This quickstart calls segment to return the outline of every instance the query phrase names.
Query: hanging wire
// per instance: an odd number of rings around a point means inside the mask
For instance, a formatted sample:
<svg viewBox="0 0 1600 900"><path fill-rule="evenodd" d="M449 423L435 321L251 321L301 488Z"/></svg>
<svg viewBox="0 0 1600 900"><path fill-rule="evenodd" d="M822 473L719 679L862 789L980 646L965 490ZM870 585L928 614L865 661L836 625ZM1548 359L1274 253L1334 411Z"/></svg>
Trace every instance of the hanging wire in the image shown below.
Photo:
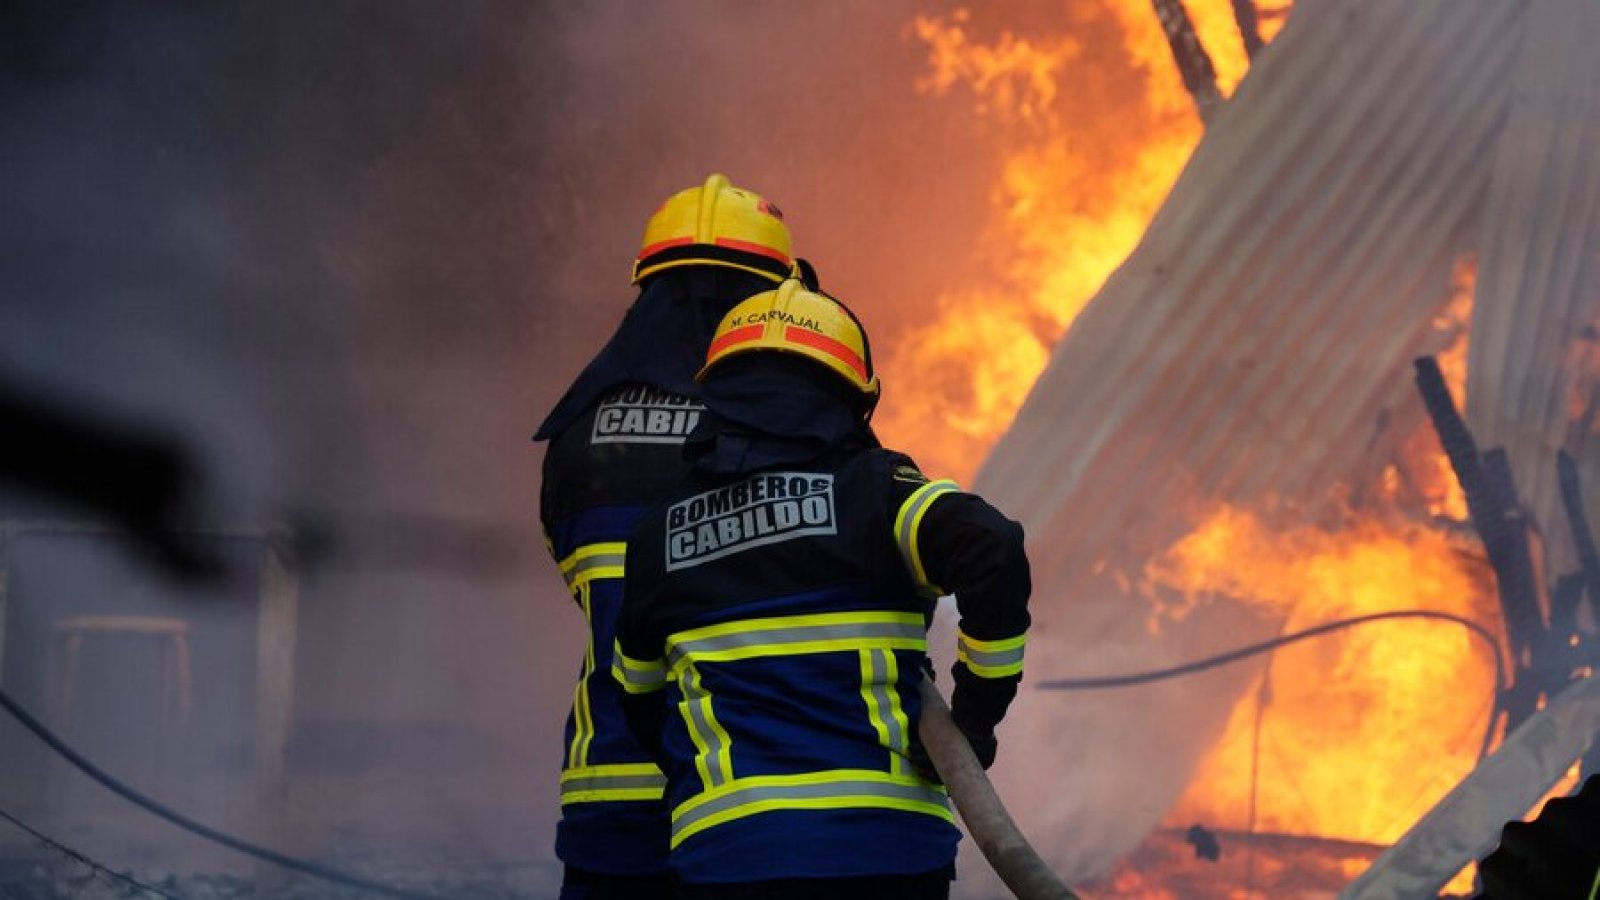
<svg viewBox="0 0 1600 900"><path fill-rule="evenodd" d="M1465 628L1485 642L1491 648L1495 669L1495 683L1498 692L1508 687L1507 672L1498 637L1484 625L1460 615L1432 610L1413 609L1382 612L1337 620L1178 666L1116 676L1047 680L1036 685L1041 690L1069 691L1096 690L1128 687L1191 675L1277 649L1290 644L1342 630L1380 621L1403 619L1422 619L1449 622ZM1492 715L1480 744L1479 758L1486 756L1495 731L1495 721Z"/></svg>

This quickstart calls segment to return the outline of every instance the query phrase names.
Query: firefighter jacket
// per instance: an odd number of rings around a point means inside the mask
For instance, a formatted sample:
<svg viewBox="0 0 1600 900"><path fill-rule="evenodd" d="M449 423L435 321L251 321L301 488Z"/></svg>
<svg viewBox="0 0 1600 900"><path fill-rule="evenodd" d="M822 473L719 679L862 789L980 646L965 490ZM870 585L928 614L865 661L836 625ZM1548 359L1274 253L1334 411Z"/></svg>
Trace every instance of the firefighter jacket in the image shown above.
<svg viewBox="0 0 1600 900"><path fill-rule="evenodd" d="M943 788L920 777L908 758L920 710L918 686L926 656L926 628L943 587L954 590L961 616L955 704L970 721L999 722L1020 680L1030 581L1020 526L950 481L928 481L904 455L877 448L834 451L806 464L716 477L700 470L646 515L628 543L626 594L612 671L628 692L624 713L666 771L673 871L688 883L743 882L802 877L841 878L928 872L952 865L959 836Z"/></svg>
<svg viewBox="0 0 1600 900"><path fill-rule="evenodd" d="M611 390L554 436L545 455L540 515L551 552L568 587L587 619L590 636L564 733L565 758L561 778L562 818L557 828L557 854L566 864L593 871L617 874L664 874L669 827L661 800L664 780L658 767L627 729L617 700L621 689L609 675L615 628L622 599L625 541L642 513L683 478L682 442L701 416L698 401L635 382Z"/></svg>

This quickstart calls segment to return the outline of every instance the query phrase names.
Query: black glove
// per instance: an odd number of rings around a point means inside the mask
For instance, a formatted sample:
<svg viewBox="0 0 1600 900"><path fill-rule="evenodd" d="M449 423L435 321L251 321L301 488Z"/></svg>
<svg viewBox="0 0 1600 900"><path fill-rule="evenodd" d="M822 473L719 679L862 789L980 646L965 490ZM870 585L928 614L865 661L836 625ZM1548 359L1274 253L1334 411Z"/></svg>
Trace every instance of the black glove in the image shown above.
<svg viewBox="0 0 1600 900"><path fill-rule="evenodd" d="M1019 676L999 679L987 679L976 676L963 663L957 662L952 667L951 672L955 685L951 698L951 719L967 739L982 767L987 770L993 763L997 748L995 730L1016 693Z"/></svg>
<svg viewBox="0 0 1600 900"><path fill-rule="evenodd" d="M998 746L993 728L986 731L962 729L962 724L955 725L966 739L966 745L973 747L973 756L978 757L978 764L986 769L995 764L995 750ZM939 777L939 769L934 769L933 757L928 756L928 748L922 745L922 738L912 738L906 752L912 766L925 781L933 781L934 785L942 785L944 778Z"/></svg>
<svg viewBox="0 0 1600 900"><path fill-rule="evenodd" d="M973 723L965 723L955 718L955 723L968 742L982 768L987 771L994 762L997 751L997 741L993 726L984 727Z"/></svg>
<svg viewBox="0 0 1600 900"><path fill-rule="evenodd" d="M992 766L997 752L997 740L992 730L986 733L964 729L959 729L967 740L982 768L986 770ZM919 738L913 738L908 749L908 758L918 775L931 783L942 784L943 782L925 747Z"/></svg>

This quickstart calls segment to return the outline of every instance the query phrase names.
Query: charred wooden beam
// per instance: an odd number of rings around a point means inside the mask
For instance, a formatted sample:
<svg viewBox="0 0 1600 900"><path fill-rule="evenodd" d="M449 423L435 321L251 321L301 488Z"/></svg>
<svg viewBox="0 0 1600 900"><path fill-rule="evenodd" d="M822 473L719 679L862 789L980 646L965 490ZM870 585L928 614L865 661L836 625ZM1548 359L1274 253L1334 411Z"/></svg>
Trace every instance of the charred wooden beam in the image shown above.
<svg viewBox="0 0 1600 900"><path fill-rule="evenodd" d="M1585 576L1575 573L1569 573L1559 577L1551 590L1550 634L1553 639L1565 645L1577 627L1577 610L1582 601L1585 584Z"/></svg>
<svg viewBox="0 0 1600 900"><path fill-rule="evenodd" d="M1537 708L1539 688L1527 674L1535 645L1540 641L1544 628L1526 518L1523 514L1504 450L1493 450L1483 455L1454 402L1434 357L1419 357L1414 363L1418 389L1442 446L1464 492L1472 521L1496 576L1497 588L1513 661L1513 685L1499 700L1508 717L1507 731L1514 729Z"/></svg>
<svg viewBox="0 0 1600 900"><path fill-rule="evenodd" d="M1585 584L1586 593L1597 621L1600 621L1600 553L1596 547L1593 534L1584 509L1579 472L1575 459L1563 449L1557 456L1558 474L1561 496Z"/></svg>
<svg viewBox="0 0 1600 900"><path fill-rule="evenodd" d="M1416 383L1422 400L1448 459L1466 495L1470 513L1476 522L1483 507L1481 458L1476 443L1455 404L1436 359L1430 355L1414 360Z"/></svg>
<svg viewBox="0 0 1600 900"><path fill-rule="evenodd" d="M1486 451L1482 456L1484 479L1483 486L1497 542L1503 542L1501 563L1496 563L1496 570L1501 579L1500 596L1506 615L1508 636L1528 649L1534 646L1545 627L1545 618L1541 606L1537 575L1529 543L1529 523L1517 492L1507 454L1501 447Z"/></svg>
<svg viewBox="0 0 1600 900"><path fill-rule="evenodd" d="M1585 587L1583 575L1570 573L1558 578L1550 592L1550 627L1542 632L1540 642L1534 647L1532 675L1546 696L1552 696L1570 685L1593 660L1589 658L1593 651L1592 642L1585 641L1578 628L1577 615Z"/></svg>
<svg viewBox="0 0 1600 900"><path fill-rule="evenodd" d="M1217 83L1215 68L1209 55L1201 43L1181 0L1151 0L1167 39L1184 84L1194 100L1202 122L1209 123L1212 115L1221 103L1222 99Z"/></svg>
<svg viewBox="0 0 1600 900"><path fill-rule="evenodd" d="M1252 61L1264 45L1259 29L1258 15L1254 0L1232 0L1232 7L1239 32L1248 58Z"/></svg>

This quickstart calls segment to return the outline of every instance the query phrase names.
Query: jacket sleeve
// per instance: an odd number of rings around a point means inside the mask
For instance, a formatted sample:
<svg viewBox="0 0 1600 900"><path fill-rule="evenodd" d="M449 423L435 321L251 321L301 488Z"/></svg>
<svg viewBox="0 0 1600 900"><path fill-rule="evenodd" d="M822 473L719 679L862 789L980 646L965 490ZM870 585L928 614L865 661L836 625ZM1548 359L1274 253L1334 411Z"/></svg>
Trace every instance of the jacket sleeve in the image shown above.
<svg viewBox="0 0 1600 900"><path fill-rule="evenodd" d="M988 733L1003 718L1021 680L1025 636L1031 621L1028 610L1031 580L1022 527L976 495L963 492L951 480L929 481L911 466L903 464L895 468L893 494L899 502L895 517L895 535L910 573L924 593L930 596L954 593L959 617L956 661L953 665L952 719L965 730Z"/></svg>
<svg viewBox="0 0 1600 900"><path fill-rule="evenodd" d="M663 640L652 637L640 613L647 601L631 580L625 580L623 601L616 634L611 675L622 687L621 702L622 712L630 732L659 765L665 767L666 759L663 744L663 732L668 713L667 672Z"/></svg>

